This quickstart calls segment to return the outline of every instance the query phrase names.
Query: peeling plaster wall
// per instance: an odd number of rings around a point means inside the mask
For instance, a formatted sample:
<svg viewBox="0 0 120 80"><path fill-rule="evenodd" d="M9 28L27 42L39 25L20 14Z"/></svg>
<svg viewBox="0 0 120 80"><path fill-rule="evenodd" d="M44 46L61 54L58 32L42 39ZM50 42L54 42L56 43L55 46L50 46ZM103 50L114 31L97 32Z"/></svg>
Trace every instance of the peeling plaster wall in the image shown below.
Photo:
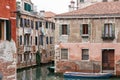
<svg viewBox="0 0 120 80"><path fill-rule="evenodd" d="M100 67L102 66L101 63L102 63L101 61L102 49L114 49L115 51L115 62L114 66L115 68L114 72L116 75L120 75L120 68L119 70L120 62L119 64L120 56L120 26L119 28L120 22L119 24L120 20L119 18L111 18L105 19L107 18L92 19L87 19L76 18L71 19L56 19L56 23L55 38L55 58L56 72L64 72L66 68L61 68L58 66L63 66L67 64L67 63L70 64L70 62L76 64L77 60L79 63L80 64L76 66L82 67L84 66L80 66L80 65L82 61L82 55L81 57L82 52L81 49L89 49L89 58L88 62L89 62L87 66L92 66L91 65L90 62L94 60L94 61L98 62L98 63ZM102 38L102 27L103 27L105 23L114 23L115 25L115 39L113 40L105 40L105 42ZM80 24L91 24L91 35L90 33L89 38L82 38L80 32ZM59 32L60 31L59 28L61 24L69 24L70 26L70 35L60 35ZM61 48L67 48L69 52L68 60L61 60L60 55L61 55L60 52ZM88 69L89 72L91 70L90 67ZM72 67L72 65L69 65L69 67ZM75 69L71 69L73 68L70 69L75 71ZM101 71L101 67L100 70L96 70L99 71ZM78 69L81 70L81 69L82 68Z"/></svg>
<svg viewBox="0 0 120 80"><path fill-rule="evenodd" d="M11 42L5 41L0 41L0 66L1 64L0 69L0 74L1 72L3 76L3 80L16 80L16 46L14 41L9 41Z"/></svg>

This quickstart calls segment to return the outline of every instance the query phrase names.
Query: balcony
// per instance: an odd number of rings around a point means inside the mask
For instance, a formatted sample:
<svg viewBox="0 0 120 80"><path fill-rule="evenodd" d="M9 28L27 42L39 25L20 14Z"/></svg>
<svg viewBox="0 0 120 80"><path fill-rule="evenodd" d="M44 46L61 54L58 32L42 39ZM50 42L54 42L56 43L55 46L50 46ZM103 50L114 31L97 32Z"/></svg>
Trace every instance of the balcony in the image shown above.
<svg viewBox="0 0 120 80"><path fill-rule="evenodd" d="M24 34L31 34L31 28L29 27L25 27L24 30Z"/></svg>
<svg viewBox="0 0 120 80"><path fill-rule="evenodd" d="M114 33L108 34L103 33L102 35L102 39L105 40L114 40L115 38L115 34Z"/></svg>
<svg viewBox="0 0 120 80"><path fill-rule="evenodd" d="M24 46L24 52L29 51L31 51L31 46Z"/></svg>

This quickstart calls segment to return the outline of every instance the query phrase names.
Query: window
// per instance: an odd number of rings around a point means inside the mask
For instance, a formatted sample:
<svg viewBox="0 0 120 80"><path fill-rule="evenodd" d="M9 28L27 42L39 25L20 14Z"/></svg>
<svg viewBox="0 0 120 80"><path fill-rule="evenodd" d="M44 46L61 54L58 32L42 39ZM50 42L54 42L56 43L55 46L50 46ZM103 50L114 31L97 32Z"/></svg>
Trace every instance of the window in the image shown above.
<svg viewBox="0 0 120 80"><path fill-rule="evenodd" d="M32 30L34 26L34 23L32 19L31 21L31 26Z"/></svg>
<svg viewBox="0 0 120 80"><path fill-rule="evenodd" d="M88 34L88 24L83 24L83 34Z"/></svg>
<svg viewBox="0 0 120 80"><path fill-rule="evenodd" d="M103 0L103 2L107 2L109 0Z"/></svg>
<svg viewBox="0 0 120 80"><path fill-rule="evenodd" d="M60 27L60 32L59 30L60 34L61 35L69 35L70 31L69 25L65 24L62 24Z"/></svg>
<svg viewBox="0 0 120 80"><path fill-rule="evenodd" d="M113 0L116 1L120 1L118 0Z"/></svg>
<svg viewBox="0 0 120 80"><path fill-rule="evenodd" d="M68 49L61 49L61 59L68 59Z"/></svg>
<svg viewBox="0 0 120 80"><path fill-rule="evenodd" d="M82 60L89 60L89 50L87 49L82 49Z"/></svg>
<svg viewBox="0 0 120 80"><path fill-rule="evenodd" d="M6 20L6 40L10 40L9 41L11 40L11 21L10 20Z"/></svg>
<svg viewBox="0 0 120 80"><path fill-rule="evenodd" d="M36 26L36 30L38 30L38 22L36 20L35 24Z"/></svg>
<svg viewBox="0 0 120 80"><path fill-rule="evenodd" d="M48 37L46 37L46 44L48 44Z"/></svg>
<svg viewBox="0 0 120 80"><path fill-rule="evenodd" d="M20 45L22 45L22 36L20 36Z"/></svg>
<svg viewBox="0 0 120 80"><path fill-rule="evenodd" d="M37 37L35 37L35 45L37 45Z"/></svg>
<svg viewBox="0 0 120 80"><path fill-rule="evenodd" d="M32 35L31 37L31 46L32 44Z"/></svg>
<svg viewBox="0 0 120 80"><path fill-rule="evenodd" d="M39 27L42 27L42 23L43 22L39 21Z"/></svg>
<svg viewBox="0 0 120 80"><path fill-rule="evenodd" d="M23 18L20 18L20 27L23 27Z"/></svg>
<svg viewBox="0 0 120 80"><path fill-rule="evenodd" d="M22 54L18 54L18 62L22 62Z"/></svg>
<svg viewBox="0 0 120 80"><path fill-rule="evenodd" d="M24 23L26 24L24 24L26 28L27 26L27 21L28 20L24 19Z"/></svg>
<svg viewBox="0 0 120 80"><path fill-rule="evenodd" d="M40 35L40 43L39 41L40 45L43 45L43 35Z"/></svg>
<svg viewBox="0 0 120 80"><path fill-rule="evenodd" d="M54 43L53 42L53 37L50 37L50 44Z"/></svg>
<svg viewBox="0 0 120 80"><path fill-rule="evenodd" d="M62 25L62 34L67 34L67 25Z"/></svg>
<svg viewBox="0 0 120 80"><path fill-rule="evenodd" d="M104 24L102 35L103 39L114 39L115 37L115 29L114 24L110 23L105 23L107 24Z"/></svg>
<svg viewBox="0 0 120 80"><path fill-rule="evenodd" d="M29 40L30 35L26 35L28 34L24 35L24 45L29 46L29 44L30 38Z"/></svg>
<svg viewBox="0 0 120 80"><path fill-rule="evenodd" d="M84 0L80 0L80 2L84 2Z"/></svg>
<svg viewBox="0 0 120 80"><path fill-rule="evenodd" d="M81 24L80 27L80 32L82 37L85 36L89 36L91 31L90 30L90 24Z"/></svg>
<svg viewBox="0 0 120 80"><path fill-rule="evenodd" d="M0 20L0 40L6 40L10 41L11 39L11 24L10 20L5 20L7 21L3 20ZM5 24L6 24L6 25L5 26Z"/></svg>
<svg viewBox="0 0 120 80"><path fill-rule="evenodd" d="M46 22L46 28L48 28L48 22Z"/></svg>
<svg viewBox="0 0 120 80"><path fill-rule="evenodd" d="M1 19L0 22L0 40L4 40L4 23Z"/></svg>
<svg viewBox="0 0 120 80"><path fill-rule="evenodd" d="M27 23L27 27L30 27L30 20L28 18Z"/></svg>
<svg viewBox="0 0 120 80"><path fill-rule="evenodd" d="M55 30L55 23L52 23L52 29Z"/></svg>
<svg viewBox="0 0 120 80"><path fill-rule="evenodd" d="M25 10L30 12L31 10L31 5L27 3L24 3L24 10Z"/></svg>

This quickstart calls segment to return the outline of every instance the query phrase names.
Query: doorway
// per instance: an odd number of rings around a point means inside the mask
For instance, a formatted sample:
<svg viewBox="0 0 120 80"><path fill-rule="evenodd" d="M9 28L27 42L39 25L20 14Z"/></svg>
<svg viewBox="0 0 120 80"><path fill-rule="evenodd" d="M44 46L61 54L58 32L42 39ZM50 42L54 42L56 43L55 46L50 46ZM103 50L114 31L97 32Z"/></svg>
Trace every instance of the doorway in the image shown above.
<svg viewBox="0 0 120 80"><path fill-rule="evenodd" d="M115 63L114 58L114 49L108 50L109 49L106 49L102 50L102 70L114 70L114 61Z"/></svg>

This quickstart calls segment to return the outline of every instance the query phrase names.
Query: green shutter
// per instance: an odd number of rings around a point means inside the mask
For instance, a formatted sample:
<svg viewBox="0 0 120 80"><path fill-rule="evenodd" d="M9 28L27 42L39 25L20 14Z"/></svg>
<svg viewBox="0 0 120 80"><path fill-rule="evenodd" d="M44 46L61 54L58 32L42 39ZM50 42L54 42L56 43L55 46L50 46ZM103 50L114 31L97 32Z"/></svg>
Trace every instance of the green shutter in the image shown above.
<svg viewBox="0 0 120 80"><path fill-rule="evenodd" d="M27 10L27 3L24 3L24 9Z"/></svg>
<svg viewBox="0 0 120 80"><path fill-rule="evenodd" d="M10 41L11 39L11 24L10 20L6 20L6 40Z"/></svg>
<svg viewBox="0 0 120 80"><path fill-rule="evenodd" d="M80 24L80 35L84 34L83 33L83 24Z"/></svg>
<svg viewBox="0 0 120 80"><path fill-rule="evenodd" d="M113 23L112 26L112 36L115 37L115 23Z"/></svg>
<svg viewBox="0 0 120 80"><path fill-rule="evenodd" d="M67 34L70 35L70 25L67 25Z"/></svg>
<svg viewBox="0 0 120 80"><path fill-rule="evenodd" d="M103 23L102 30L102 37L105 37L104 25Z"/></svg>
<svg viewBox="0 0 120 80"><path fill-rule="evenodd" d="M62 25L60 25L59 28L59 34L61 37L62 33Z"/></svg>
<svg viewBox="0 0 120 80"><path fill-rule="evenodd" d="M91 35L91 24L88 24L88 34Z"/></svg>
<svg viewBox="0 0 120 80"><path fill-rule="evenodd" d="M28 4L28 11L31 11L31 6L32 5Z"/></svg>

